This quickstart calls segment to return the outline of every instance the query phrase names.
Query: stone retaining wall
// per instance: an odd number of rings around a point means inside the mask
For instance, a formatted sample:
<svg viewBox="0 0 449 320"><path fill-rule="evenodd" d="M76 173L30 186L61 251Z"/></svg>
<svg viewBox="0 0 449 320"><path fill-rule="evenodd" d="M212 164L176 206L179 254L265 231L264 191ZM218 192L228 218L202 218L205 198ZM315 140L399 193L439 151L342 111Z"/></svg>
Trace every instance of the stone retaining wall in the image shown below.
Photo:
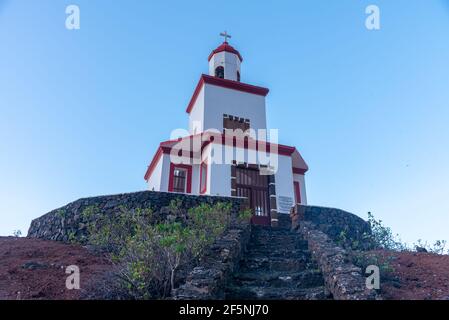
<svg viewBox="0 0 449 320"><path fill-rule="evenodd" d="M323 274L326 290L332 295L335 300L370 300L381 299L375 290L369 290L366 286L366 279L361 269L352 263L347 251L341 247L328 235L322 230L323 228L310 221L304 220L304 215L298 214L297 210L292 210L291 216L292 220L292 229L297 231L304 239L308 241L308 246L313 258L317 263Z"/></svg>
<svg viewBox="0 0 449 320"><path fill-rule="evenodd" d="M250 238L251 228L251 224L235 224L222 236L218 239L206 253L201 260L200 264L191 271L187 278L186 282L172 293L173 300L221 300L225 298L225 294L224 290L227 283L238 268L239 262L243 257Z"/></svg>
<svg viewBox="0 0 449 320"><path fill-rule="evenodd" d="M182 209L186 211L190 208L206 203L212 205L219 202L230 202L233 208L232 211L235 216L242 209L246 208L247 200L242 198L217 197L207 196L194 196L181 194L146 191L142 192L96 197L81 199L48 213L43 216L32 221L27 237L67 242L72 240L83 241L87 234L87 226L101 216L106 215L113 217L115 214L119 214L122 207L126 207L129 210L146 209L151 208L153 212L153 218L155 223L169 219L171 214L169 207L170 201L178 199L183 202ZM95 207L97 214L93 215L87 215L83 214L86 208Z"/></svg>
<svg viewBox="0 0 449 320"><path fill-rule="evenodd" d="M308 222L301 222L298 230L308 243L313 259L317 262L323 274L326 288L332 295L335 300L373 300L379 298L374 290L368 290L366 286L366 279L362 274L362 270L351 263L348 254L345 250L338 246L325 234L314 227L312 223Z"/></svg>
<svg viewBox="0 0 449 320"><path fill-rule="evenodd" d="M294 210L299 220L312 222L315 227L324 233L334 241L340 245L347 248L355 248L363 250L368 250L373 248L372 244L369 240L369 236L371 232L370 224L354 214L338 209L313 206L297 206Z"/></svg>

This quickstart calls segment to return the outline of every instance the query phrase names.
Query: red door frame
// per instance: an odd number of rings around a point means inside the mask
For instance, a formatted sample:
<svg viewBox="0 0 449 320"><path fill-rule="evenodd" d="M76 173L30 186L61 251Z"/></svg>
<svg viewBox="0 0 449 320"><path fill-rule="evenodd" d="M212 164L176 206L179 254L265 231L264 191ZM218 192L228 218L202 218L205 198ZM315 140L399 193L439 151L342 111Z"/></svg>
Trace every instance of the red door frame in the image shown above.
<svg viewBox="0 0 449 320"><path fill-rule="evenodd" d="M200 190L199 190L201 195L204 195L207 191L207 182L208 176L207 172L208 170L208 166L206 162L202 162L200 166L200 177L199 184ZM203 186L201 185L203 178L203 169L205 170L205 174L204 177L205 181L205 185Z"/></svg>
<svg viewBox="0 0 449 320"><path fill-rule="evenodd" d="M294 186L295 196L296 204L301 204L302 201L301 198L300 183L296 181L294 181Z"/></svg>

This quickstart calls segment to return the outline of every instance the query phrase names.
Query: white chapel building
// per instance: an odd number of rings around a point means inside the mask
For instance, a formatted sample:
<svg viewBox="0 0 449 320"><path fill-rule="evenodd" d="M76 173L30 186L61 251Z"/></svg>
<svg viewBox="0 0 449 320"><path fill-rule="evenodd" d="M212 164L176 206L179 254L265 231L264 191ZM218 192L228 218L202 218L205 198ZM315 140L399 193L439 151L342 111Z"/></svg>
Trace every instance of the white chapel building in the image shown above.
<svg viewBox="0 0 449 320"><path fill-rule="evenodd" d="M253 212L253 224L276 225L280 214L288 214L295 204L307 204L305 177L308 167L301 155L295 147L283 145L273 142L271 130L267 130L266 109L266 99L269 89L241 82L242 75L241 68L243 59L240 53L227 42L228 35L224 34L226 40L209 55L209 74L201 76L186 109L189 119L189 134L174 140L167 141L160 144L144 176L149 190L187 194L235 197L247 197Z"/></svg>

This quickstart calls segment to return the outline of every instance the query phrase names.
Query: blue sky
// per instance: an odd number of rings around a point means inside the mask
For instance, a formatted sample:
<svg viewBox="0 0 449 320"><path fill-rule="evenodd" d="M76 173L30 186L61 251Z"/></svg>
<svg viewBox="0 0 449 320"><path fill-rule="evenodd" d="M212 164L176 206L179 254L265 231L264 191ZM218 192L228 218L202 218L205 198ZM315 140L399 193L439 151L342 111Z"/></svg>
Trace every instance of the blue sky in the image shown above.
<svg viewBox="0 0 449 320"><path fill-rule="evenodd" d="M280 129L280 143L297 146L311 168L307 176L308 197L311 204L342 208L366 218L366 212L371 211L407 241L448 239L449 211L449 0L388 0L290 1L206 1L80 0L74 1L52 0L0 0L0 234L8 235L18 228L25 233L32 219L81 197L145 190L143 175L158 143L168 139L172 129L187 127L186 107L200 74L207 72L207 56L220 42L219 31L228 30L233 36L231 43L243 54L242 81L271 88L268 100L269 127ZM65 7L70 4L78 4L81 11L81 31L65 30ZM381 9L381 31L370 31L365 28L365 8L372 3Z"/></svg>

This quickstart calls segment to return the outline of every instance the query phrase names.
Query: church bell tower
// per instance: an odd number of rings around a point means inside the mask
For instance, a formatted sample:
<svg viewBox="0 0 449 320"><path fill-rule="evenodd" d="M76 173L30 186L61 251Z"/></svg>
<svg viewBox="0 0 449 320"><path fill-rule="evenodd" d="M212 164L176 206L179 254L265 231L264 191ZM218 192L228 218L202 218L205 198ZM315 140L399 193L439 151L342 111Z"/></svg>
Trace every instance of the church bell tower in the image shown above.
<svg viewBox="0 0 449 320"><path fill-rule="evenodd" d="M220 78L240 82L241 72L241 64L243 59L239 52L228 43L228 38L232 37L225 32L220 34L223 36L225 41L216 49L210 54L209 59L209 75Z"/></svg>

